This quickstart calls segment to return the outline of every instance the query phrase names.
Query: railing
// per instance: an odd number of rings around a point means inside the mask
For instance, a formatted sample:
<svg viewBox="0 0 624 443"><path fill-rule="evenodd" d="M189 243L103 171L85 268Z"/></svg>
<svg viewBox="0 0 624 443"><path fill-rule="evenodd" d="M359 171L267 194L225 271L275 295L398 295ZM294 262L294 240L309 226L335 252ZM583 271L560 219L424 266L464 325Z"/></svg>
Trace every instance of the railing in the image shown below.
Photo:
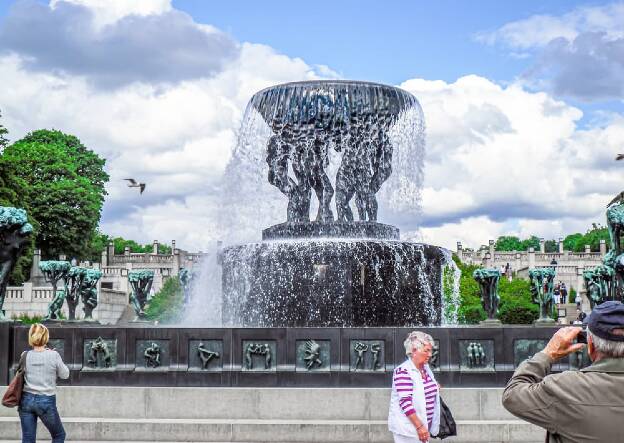
<svg viewBox="0 0 624 443"><path fill-rule="evenodd" d="M173 263L174 259L174 255L169 254L163 255L146 254L138 253L132 253L128 255L116 255L109 257L109 262L114 264L127 263L151 263L166 264Z"/></svg>

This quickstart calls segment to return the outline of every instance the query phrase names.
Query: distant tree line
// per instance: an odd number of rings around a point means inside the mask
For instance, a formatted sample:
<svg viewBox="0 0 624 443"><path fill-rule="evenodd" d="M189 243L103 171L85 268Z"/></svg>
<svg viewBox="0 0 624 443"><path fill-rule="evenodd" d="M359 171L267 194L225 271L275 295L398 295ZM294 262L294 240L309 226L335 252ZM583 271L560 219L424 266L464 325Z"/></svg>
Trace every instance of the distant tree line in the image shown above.
<svg viewBox="0 0 624 443"><path fill-rule="evenodd" d="M595 252L599 252L600 244L600 240L605 240L608 250L610 246L608 228L595 223L589 228L585 234L579 233L569 234L563 240L564 249L575 252L583 252L586 245L590 245L591 251ZM500 236L495 243L495 250L504 252L519 251L527 251L531 246L538 252L540 245L540 239L536 235L523 240L516 236ZM545 252L558 252L558 241L554 239L545 240Z"/></svg>

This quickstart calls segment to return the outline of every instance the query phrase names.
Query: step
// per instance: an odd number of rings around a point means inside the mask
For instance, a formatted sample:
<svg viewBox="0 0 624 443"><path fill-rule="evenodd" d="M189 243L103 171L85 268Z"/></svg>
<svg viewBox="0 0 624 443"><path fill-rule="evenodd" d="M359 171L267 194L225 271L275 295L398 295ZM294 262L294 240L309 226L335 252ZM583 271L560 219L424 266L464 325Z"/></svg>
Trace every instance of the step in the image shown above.
<svg viewBox="0 0 624 443"><path fill-rule="evenodd" d="M215 419L140 419L82 418L62 417L68 441L101 441L200 442L307 443L317 442L330 443L392 443L392 438L384 420L279 420L237 419L233 420ZM545 435L544 431L532 425L516 420L458 420L458 436L444 441L466 443L489 442L542 442ZM20 437L19 417L0 417L0 434L5 439L17 441ZM40 440L50 439L47 430L39 423L38 434Z"/></svg>
<svg viewBox="0 0 624 443"><path fill-rule="evenodd" d="M345 420L387 420L390 389L382 388L223 388L123 387L87 386L64 386L58 388L57 402L61 416L77 417L192 419L281 419L286 420L304 418L314 420L331 420L338 418ZM516 419L501 406L503 388L443 388L441 394L453 413L456 420L511 420ZM15 416L14 410L0 406L0 416ZM0 387L0 392L4 392L4 388Z"/></svg>

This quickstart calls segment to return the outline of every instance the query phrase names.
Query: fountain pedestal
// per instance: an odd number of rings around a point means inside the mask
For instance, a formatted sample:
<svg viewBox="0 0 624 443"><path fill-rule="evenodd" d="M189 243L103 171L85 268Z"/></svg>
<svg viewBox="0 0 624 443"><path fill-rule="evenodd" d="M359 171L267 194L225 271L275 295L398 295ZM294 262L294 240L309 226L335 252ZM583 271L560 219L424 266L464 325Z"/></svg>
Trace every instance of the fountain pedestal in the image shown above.
<svg viewBox="0 0 624 443"><path fill-rule="evenodd" d="M364 239L352 240L330 239L314 239L303 241L278 241L257 243L225 248L222 257L223 318L225 326L270 327L334 327L439 325L441 321L441 274L446 261L441 248L424 244L387 240Z"/></svg>

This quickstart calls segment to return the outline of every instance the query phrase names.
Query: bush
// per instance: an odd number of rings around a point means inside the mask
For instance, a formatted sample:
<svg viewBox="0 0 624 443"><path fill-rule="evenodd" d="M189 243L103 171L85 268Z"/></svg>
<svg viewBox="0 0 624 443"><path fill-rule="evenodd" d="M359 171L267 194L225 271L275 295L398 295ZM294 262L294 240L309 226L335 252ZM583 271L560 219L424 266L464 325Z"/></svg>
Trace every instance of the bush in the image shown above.
<svg viewBox="0 0 624 443"><path fill-rule="evenodd" d="M499 309L498 318L503 324L531 324L539 318L539 306L535 304L529 304L522 302L509 302L505 304Z"/></svg>
<svg viewBox="0 0 624 443"><path fill-rule="evenodd" d="M575 301L577 293L575 289L573 288L571 288L568 294L568 303L576 303Z"/></svg>
<svg viewBox="0 0 624 443"><path fill-rule="evenodd" d="M175 277L166 279L160 291L151 298L145 311L147 320L154 320L163 323L174 323L179 319L183 312L184 302L183 292L179 280Z"/></svg>
<svg viewBox="0 0 624 443"><path fill-rule="evenodd" d="M13 319L22 323L22 324L31 325L37 323L41 323L43 317L39 316L36 315L31 317L26 314L20 314L19 316L13 315L12 318Z"/></svg>

